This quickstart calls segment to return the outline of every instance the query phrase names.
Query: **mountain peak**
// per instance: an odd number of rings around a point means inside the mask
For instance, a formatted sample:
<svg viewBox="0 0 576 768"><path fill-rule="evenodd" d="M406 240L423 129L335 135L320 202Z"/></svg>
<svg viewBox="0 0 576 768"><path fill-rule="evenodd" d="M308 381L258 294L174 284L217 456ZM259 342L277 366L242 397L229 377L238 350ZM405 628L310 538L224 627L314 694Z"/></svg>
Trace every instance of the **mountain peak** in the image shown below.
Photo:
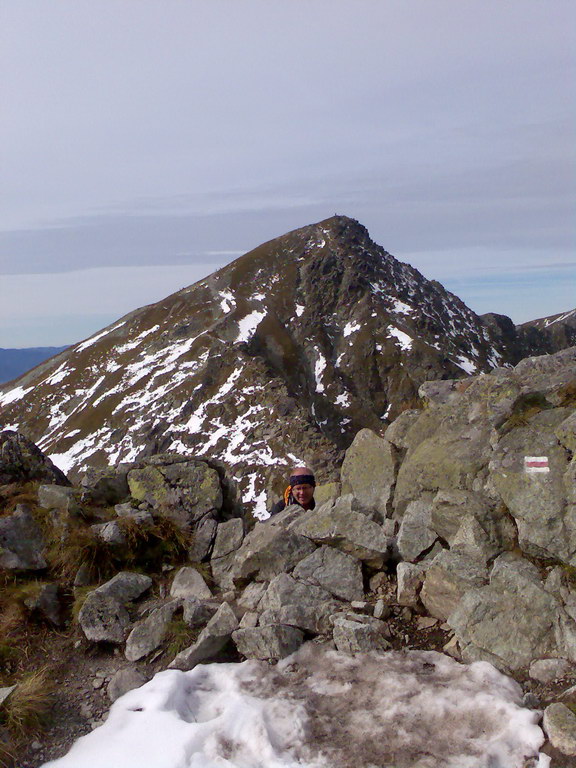
<svg viewBox="0 0 576 768"><path fill-rule="evenodd" d="M76 476L89 466L132 461L155 452L169 451L206 457L225 466L244 501L264 505L268 490L279 488L290 465L312 465L322 482L335 479L342 453L362 426L379 432L394 416L418 402L418 388L425 380L456 377L487 370L508 361L506 340L439 284L425 279L417 270L398 261L370 239L367 229L352 218L337 215L264 243L208 277L152 305L137 310L16 381L0 395L1 421L33 438L60 468Z"/></svg>

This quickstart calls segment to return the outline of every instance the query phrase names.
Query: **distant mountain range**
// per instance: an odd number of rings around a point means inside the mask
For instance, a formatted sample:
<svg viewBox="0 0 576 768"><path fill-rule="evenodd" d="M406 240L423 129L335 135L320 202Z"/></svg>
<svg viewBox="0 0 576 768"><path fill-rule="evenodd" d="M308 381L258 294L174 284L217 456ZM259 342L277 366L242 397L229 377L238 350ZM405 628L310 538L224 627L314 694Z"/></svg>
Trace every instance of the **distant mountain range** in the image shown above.
<svg viewBox="0 0 576 768"><path fill-rule="evenodd" d="M8 382L28 371L40 363L66 349L68 347L64 346L62 347L37 347L17 349L8 349L0 348L0 383Z"/></svg>
<svg viewBox="0 0 576 768"><path fill-rule="evenodd" d="M353 219L339 215L289 233L256 248L205 279L158 302L134 311L85 341L63 351L7 387L0 388L0 423L21 429L75 479L86 467L126 461L164 450L203 456L223 465L236 484L244 501L263 503L268 490L278 489L287 467L296 463L312 464L323 481L336 477L342 453L362 426L378 431L405 409L419 406L418 388L426 380L461 377L515 363L525 356L560 349L576 343L576 312L515 327L508 317L491 314L480 317L439 283L425 279L415 268L400 262L371 240L366 229Z"/></svg>

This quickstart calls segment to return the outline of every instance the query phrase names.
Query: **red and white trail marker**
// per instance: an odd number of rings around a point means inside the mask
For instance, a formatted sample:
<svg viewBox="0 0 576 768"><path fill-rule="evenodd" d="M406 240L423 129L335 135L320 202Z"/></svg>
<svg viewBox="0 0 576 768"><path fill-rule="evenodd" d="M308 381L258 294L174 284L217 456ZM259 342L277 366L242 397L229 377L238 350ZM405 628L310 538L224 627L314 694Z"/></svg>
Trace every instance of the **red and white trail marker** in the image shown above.
<svg viewBox="0 0 576 768"><path fill-rule="evenodd" d="M544 457L524 456L524 468L526 473L548 473L550 470L548 461L548 457Z"/></svg>

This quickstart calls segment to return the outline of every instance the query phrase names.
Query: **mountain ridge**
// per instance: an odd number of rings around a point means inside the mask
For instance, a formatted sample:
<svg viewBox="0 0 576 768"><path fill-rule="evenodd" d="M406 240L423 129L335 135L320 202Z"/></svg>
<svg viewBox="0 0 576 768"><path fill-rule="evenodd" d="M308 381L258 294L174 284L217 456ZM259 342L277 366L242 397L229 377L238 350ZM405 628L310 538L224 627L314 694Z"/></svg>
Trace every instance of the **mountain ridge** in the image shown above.
<svg viewBox="0 0 576 768"><path fill-rule="evenodd" d="M67 471L79 474L88 467L131 460L169 449L186 455L211 456L230 470L243 501L265 506L267 497L278 491L287 467L295 463L312 464L324 480L331 480L346 448L363 426L379 431L403 410L418 404L418 387L425 381L477 373L515 362L509 339L498 323L487 323L437 282L427 280L415 268L400 262L371 240L364 226L346 216L336 216L292 231L260 245L204 279L146 307L139 308L17 380L16 385L0 394L3 424L21 429Z"/></svg>

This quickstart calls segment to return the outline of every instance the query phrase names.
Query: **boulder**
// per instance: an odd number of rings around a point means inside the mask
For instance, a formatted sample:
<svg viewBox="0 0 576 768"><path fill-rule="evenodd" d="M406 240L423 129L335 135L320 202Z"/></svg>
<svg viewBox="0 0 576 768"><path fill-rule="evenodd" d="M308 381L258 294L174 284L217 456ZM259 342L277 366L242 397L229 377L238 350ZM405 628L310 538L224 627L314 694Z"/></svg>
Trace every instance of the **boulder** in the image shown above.
<svg viewBox="0 0 576 768"><path fill-rule="evenodd" d="M402 449L408 448L408 444L406 441L406 436L409 430L422 414L422 410L409 409L402 412L387 428L384 434L385 439L397 448Z"/></svg>
<svg viewBox="0 0 576 768"><path fill-rule="evenodd" d="M144 460L139 467L129 470L127 477L131 496L138 501L146 501L159 513L171 518L180 525L194 528L205 516L213 516L222 507L222 493L218 473L201 460L191 460L175 454L159 454Z"/></svg>
<svg viewBox="0 0 576 768"><path fill-rule="evenodd" d="M244 529L243 520L239 518L235 518L219 524L217 530L212 553L212 560L225 556L237 550L242 543L244 535Z"/></svg>
<svg viewBox="0 0 576 768"><path fill-rule="evenodd" d="M121 603L129 602L137 599L147 590L152 586L152 579L147 575L134 572L122 571L117 574L111 579L98 587L95 591L99 593L113 598Z"/></svg>
<svg viewBox="0 0 576 768"><path fill-rule="evenodd" d="M564 659L550 658L552 659L539 659L532 662L529 668L529 676L533 679L546 684L547 683L554 682L571 673L573 667L569 662Z"/></svg>
<svg viewBox="0 0 576 768"><path fill-rule="evenodd" d="M35 521L31 512L25 504L18 504L12 514L0 518L0 568L10 571L31 571L42 570L48 566L44 556L45 545L40 527Z"/></svg>
<svg viewBox="0 0 576 768"><path fill-rule="evenodd" d="M352 509L352 496L348 495L339 498L334 505L327 504L318 510L305 512L289 524L289 530L307 538L319 545L326 545L334 547L375 568L380 568L389 558L390 539L386 535L381 525L369 519L363 514Z"/></svg>
<svg viewBox="0 0 576 768"><path fill-rule="evenodd" d="M207 516L195 525L193 541L188 551L188 557L193 562L201 562L208 558L215 538L218 524L216 520Z"/></svg>
<svg viewBox="0 0 576 768"><path fill-rule="evenodd" d="M363 599L364 593L362 571L360 561L332 547L321 546L297 564L293 572L294 578L323 588L338 598L349 601Z"/></svg>
<svg viewBox="0 0 576 768"><path fill-rule="evenodd" d="M567 451L559 445L553 430L555 412L543 411L533 416L525 426L518 427L507 434L500 440L490 464L490 480L517 523L519 545L524 552L540 557L554 557L572 565L576 565L576 515L567 511L564 477L568 467ZM525 456L542 456L548 459L548 472L531 473L525 470Z"/></svg>
<svg viewBox="0 0 576 768"><path fill-rule="evenodd" d="M82 501L90 503L104 504L112 506L119 503L129 495L129 488L127 480L127 467L121 467L93 468L88 468L80 481L81 486L83 490Z"/></svg>
<svg viewBox="0 0 576 768"><path fill-rule="evenodd" d="M326 631L329 626L329 616L339 609L341 604L336 601L328 591L320 587L304 583L295 579L288 574L282 573L272 580L258 606L260 613L260 625L273 624L282 624L291 625L313 633L320 633Z"/></svg>
<svg viewBox="0 0 576 768"><path fill-rule="evenodd" d="M12 483L25 483L31 481L39 481L45 483L69 486L70 483L62 471L56 467L50 459L31 441L22 434L11 430L5 430L0 433L0 485Z"/></svg>
<svg viewBox="0 0 576 768"><path fill-rule="evenodd" d="M216 601L199 599L194 597L191 597L182 599L183 615L183 621L192 629L196 629L205 626L215 614L219 608L219 604Z"/></svg>
<svg viewBox="0 0 576 768"><path fill-rule="evenodd" d="M212 571L214 579L220 587L226 589L241 586L252 580L266 581L281 573L289 571L301 560L315 550L314 544L307 537L285 528L286 512L289 516L296 508L300 517L303 509L294 505L270 520L262 523L257 523L253 530L247 535L239 549L225 557L212 561Z"/></svg>
<svg viewBox="0 0 576 768"><path fill-rule="evenodd" d="M82 516L81 509L79 503L79 491L75 488L51 484L44 484L39 486L38 491L38 505L43 508L48 509L56 509L72 516Z"/></svg>
<svg viewBox="0 0 576 768"><path fill-rule="evenodd" d="M342 494L341 484L337 482L332 482L316 486L314 494L315 503L317 508L328 502L333 502Z"/></svg>
<svg viewBox="0 0 576 768"><path fill-rule="evenodd" d="M252 611L256 610L262 598L268 587L268 582L251 582L244 590L238 599L238 606L247 611Z"/></svg>
<svg viewBox="0 0 576 768"><path fill-rule="evenodd" d="M574 411L559 424L554 428L554 433L560 443L573 454L576 453L576 411Z"/></svg>
<svg viewBox="0 0 576 768"><path fill-rule="evenodd" d="M430 527L451 547L464 521L474 518L486 533L491 550L494 554L505 549L511 549L516 543L516 527L512 518L503 505L489 501L484 495L474 491L452 490L440 490L434 497L431 510Z"/></svg>
<svg viewBox="0 0 576 768"><path fill-rule="evenodd" d="M239 652L247 659L278 660L290 655L298 649L304 640L304 634L295 627L276 624L252 628L248 627L239 629L233 632L232 638Z"/></svg>
<svg viewBox="0 0 576 768"><path fill-rule="evenodd" d="M397 601L399 605L411 607L416 607L419 602L419 593L423 583L426 570L426 566L422 564L415 564L402 562L397 565Z"/></svg>
<svg viewBox="0 0 576 768"><path fill-rule="evenodd" d="M199 663L212 658L221 651L229 640L232 634L239 626L235 615L227 603L222 603L215 615L210 620L193 645L179 653L169 665L169 668L184 670L190 670Z"/></svg>
<svg viewBox="0 0 576 768"><path fill-rule="evenodd" d="M401 520L397 538L397 548L403 560L414 561L434 544L437 538L436 534L431 528L432 494L425 494L408 504Z"/></svg>
<svg viewBox="0 0 576 768"><path fill-rule="evenodd" d="M131 666L117 671L111 678L107 688L107 694L112 703L129 691L137 688L143 685L147 680L143 673L139 671L136 667Z"/></svg>
<svg viewBox="0 0 576 768"><path fill-rule="evenodd" d="M371 429L362 429L356 435L352 443L346 452L341 471L342 495L352 493L362 509L372 512L378 512L380 522L386 518L388 503L396 478L396 463L391 444L386 440L378 436Z"/></svg>
<svg viewBox="0 0 576 768"><path fill-rule="evenodd" d="M94 642L107 642L115 644L122 644L127 636L130 624L130 617L121 602L110 594L103 593L97 590L88 593L78 615L78 622L87 639Z"/></svg>
<svg viewBox="0 0 576 768"><path fill-rule="evenodd" d="M24 603L35 617L52 625L58 627L62 625L62 607L60 599L60 592L58 584L41 584L35 594L24 600Z"/></svg>
<svg viewBox="0 0 576 768"><path fill-rule="evenodd" d="M179 600L174 600L150 612L148 616L134 625L126 641L125 654L127 661L137 661L148 655L162 644L167 632L168 626L180 604Z"/></svg>
<svg viewBox="0 0 576 768"><path fill-rule="evenodd" d="M98 539L107 545L115 547L122 546L126 543L126 537L123 531L117 521L113 520L105 523L91 525L90 528Z"/></svg>
<svg viewBox="0 0 576 768"><path fill-rule="evenodd" d="M191 598L206 599L212 597L212 593L201 574L194 567L182 567L177 572L172 583L170 590L170 596L174 598Z"/></svg>
<svg viewBox="0 0 576 768"><path fill-rule="evenodd" d="M430 614L437 618L446 620L457 607L465 593L472 588L484 585L488 579L488 572L484 558L472 556L465 552L454 550L444 550L436 556L427 568L422 589L420 593L420 599Z"/></svg>
<svg viewBox="0 0 576 768"><path fill-rule="evenodd" d="M337 650L350 654L366 652L376 650L385 650L391 647L385 636L388 632L388 626L382 621L375 618L363 616L357 619L351 617L349 613L346 617L338 616L334 619L333 637Z"/></svg>
<svg viewBox="0 0 576 768"><path fill-rule="evenodd" d="M116 513L119 518L126 519L132 521L138 525L152 525L154 521L151 513L146 510L141 510L134 507L128 502L126 503L116 504L114 508Z"/></svg>
<svg viewBox="0 0 576 768"><path fill-rule="evenodd" d="M545 708L543 719L543 728L552 746L557 749L565 755L573 756L576 755L576 715L565 705L561 703L554 703Z"/></svg>
<svg viewBox="0 0 576 768"><path fill-rule="evenodd" d="M560 604L544 587L536 567L524 559L505 553L497 558L491 571L489 584L466 592L448 619L448 623L455 631L465 661L488 660L502 670L516 670L528 665L535 659L563 655L559 652L555 631L560 612Z"/></svg>

